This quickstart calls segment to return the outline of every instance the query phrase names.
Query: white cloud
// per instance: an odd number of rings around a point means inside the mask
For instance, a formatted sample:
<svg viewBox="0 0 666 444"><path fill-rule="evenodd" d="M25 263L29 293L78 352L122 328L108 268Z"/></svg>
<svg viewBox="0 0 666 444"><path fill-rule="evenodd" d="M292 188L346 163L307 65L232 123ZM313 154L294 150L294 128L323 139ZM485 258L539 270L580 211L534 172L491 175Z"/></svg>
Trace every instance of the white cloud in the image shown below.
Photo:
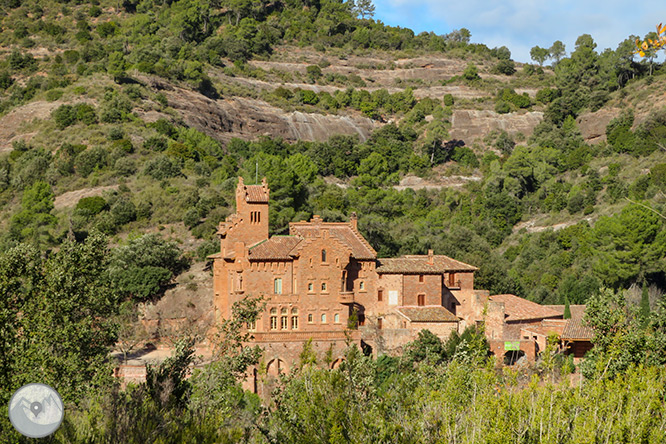
<svg viewBox="0 0 666 444"><path fill-rule="evenodd" d="M562 40L569 50L573 50L576 38L582 34L591 34L600 49L609 48L615 49L619 43L632 34L643 36L654 29L656 24L661 21L666 22L666 2L653 0L642 1L638 10L632 2L613 0L600 1L578 0L557 0L549 2L524 0L468 0L464 1L436 0L375 0L377 18L389 24L413 28L416 32L429 31L444 34L454 29L467 28L471 31L473 42L483 43L491 47L504 45L511 48L514 60L529 62L529 49L536 45L548 47L556 40Z"/></svg>

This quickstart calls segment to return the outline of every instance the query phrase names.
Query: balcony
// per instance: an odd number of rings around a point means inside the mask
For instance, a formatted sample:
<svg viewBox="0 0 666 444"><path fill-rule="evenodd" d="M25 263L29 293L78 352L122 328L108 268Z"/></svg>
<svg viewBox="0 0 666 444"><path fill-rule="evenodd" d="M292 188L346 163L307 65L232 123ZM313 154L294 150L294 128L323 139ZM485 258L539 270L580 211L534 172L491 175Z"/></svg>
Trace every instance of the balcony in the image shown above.
<svg viewBox="0 0 666 444"><path fill-rule="evenodd" d="M338 298L338 302L342 304L350 304L354 303L354 292L352 291L343 291L345 292L340 292Z"/></svg>

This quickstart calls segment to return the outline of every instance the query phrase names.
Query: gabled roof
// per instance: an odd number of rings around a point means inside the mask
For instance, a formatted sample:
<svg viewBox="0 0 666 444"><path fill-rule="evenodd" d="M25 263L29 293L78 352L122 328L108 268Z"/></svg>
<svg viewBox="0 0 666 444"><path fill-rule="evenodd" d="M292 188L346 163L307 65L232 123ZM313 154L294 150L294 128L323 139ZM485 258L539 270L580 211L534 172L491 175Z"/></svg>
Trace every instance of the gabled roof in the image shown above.
<svg viewBox="0 0 666 444"><path fill-rule="evenodd" d="M476 267L464 263L443 255L435 255L431 256L425 255L408 255L398 258L385 258L379 259L379 265L376 270L378 274L440 274L448 272L477 271Z"/></svg>
<svg viewBox="0 0 666 444"><path fill-rule="evenodd" d="M299 222L290 224L290 234L297 235L307 238L320 237L322 230L328 230L328 235L336 239L350 248L352 257L361 260L371 260L376 258L377 254L370 244L364 239L362 235L355 230L347 223L326 223Z"/></svg>
<svg viewBox="0 0 666 444"><path fill-rule="evenodd" d="M460 319L444 307L440 306L402 306L397 308L398 312L407 318L412 322L458 322Z"/></svg>
<svg viewBox="0 0 666 444"><path fill-rule="evenodd" d="M554 318L562 316L562 314L554 310L511 294L503 294L490 296L490 301L504 303L506 316L505 321L509 322L513 321L534 320L549 318Z"/></svg>
<svg viewBox="0 0 666 444"><path fill-rule="evenodd" d="M248 260L290 260L294 257L290 253L303 239L297 236L272 236L271 238L256 244L248 249Z"/></svg>

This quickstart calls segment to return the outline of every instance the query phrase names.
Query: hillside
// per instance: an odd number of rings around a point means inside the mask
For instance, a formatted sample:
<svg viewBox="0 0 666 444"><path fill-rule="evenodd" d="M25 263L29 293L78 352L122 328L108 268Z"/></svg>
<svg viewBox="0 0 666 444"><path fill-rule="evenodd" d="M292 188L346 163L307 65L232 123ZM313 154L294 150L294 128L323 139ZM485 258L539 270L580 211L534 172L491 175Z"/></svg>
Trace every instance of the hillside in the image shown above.
<svg viewBox="0 0 666 444"><path fill-rule="evenodd" d="M215 227L231 210L235 177L267 176L273 193L271 223L273 232L282 232L289 222L320 214L327 220L343 220L353 211L360 213L359 227L382 255L423 252L430 248L480 266L478 284L495 292L512 292L543 303L580 303L601 286L666 285L662 258L665 151L664 147L666 79L657 65L652 72L625 46L598 53L590 36L582 36L568 56L549 67L513 63L508 50L470 43L468 36L419 34L356 16L347 3L245 2L214 4L184 0L167 4L141 2L76 4L48 2L6 3L0 36L0 194L4 249L26 240L48 250L70 236L82 240L95 228L110 236L112 245L123 245L143 233L156 232L177 242L192 261L199 262L216 250ZM620 227L637 222L648 224L644 231L627 235ZM167 280L154 287L165 291Z"/></svg>

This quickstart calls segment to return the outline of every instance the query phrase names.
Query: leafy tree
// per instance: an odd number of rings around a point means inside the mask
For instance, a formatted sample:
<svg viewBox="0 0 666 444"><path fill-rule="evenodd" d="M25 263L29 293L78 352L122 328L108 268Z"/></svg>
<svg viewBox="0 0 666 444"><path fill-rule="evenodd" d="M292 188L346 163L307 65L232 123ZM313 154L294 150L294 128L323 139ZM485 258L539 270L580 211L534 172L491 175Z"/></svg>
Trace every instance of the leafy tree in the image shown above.
<svg viewBox="0 0 666 444"><path fill-rule="evenodd" d="M49 243L51 239L50 229L55 226L57 219L51 213L54 207L54 194L50 185L44 182L37 181L25 190L22 197L22 201L21 210L12 216L10 223L9 231L11 237L17 240L28 241L38 244L45 243Z"/></svg>
<svg viewBox="0 0 666 444"><path fill-rule="evenodd" d="M110 279L124 294L133 296L136 300L145 300L155 295L165 287L175 275L182 271L187 265L187 260L183 258L181 249L173 242L166 241L157 235L145 235L130 241L127 245L118 247L113 250L110 261L109 270Z"/></svg>
<svg viewBox="0 0 666 444"><path fill-rule="evenodd" d="M548 51L552 59L557 63L566 55L566 50L565 46L561 41L557 40L551 46Z"/></svg>
<svg viewBox="0 0 666 444"><path fill-rule="evenodd" d="M110 54L107 65L107 72L113 77L115 81L118 81L126 76L125 67L126 69L126 64L124 56L121 52L115 51Z"/></svg>
<svg viewBox="0 0 666 444"><path fill-rule="evenodd" d="M530 51L530 55L531 59L538 63L542 67L546 59L550 58L550 53L548 49L539 47L540 46L534 46Z"/></svg>

